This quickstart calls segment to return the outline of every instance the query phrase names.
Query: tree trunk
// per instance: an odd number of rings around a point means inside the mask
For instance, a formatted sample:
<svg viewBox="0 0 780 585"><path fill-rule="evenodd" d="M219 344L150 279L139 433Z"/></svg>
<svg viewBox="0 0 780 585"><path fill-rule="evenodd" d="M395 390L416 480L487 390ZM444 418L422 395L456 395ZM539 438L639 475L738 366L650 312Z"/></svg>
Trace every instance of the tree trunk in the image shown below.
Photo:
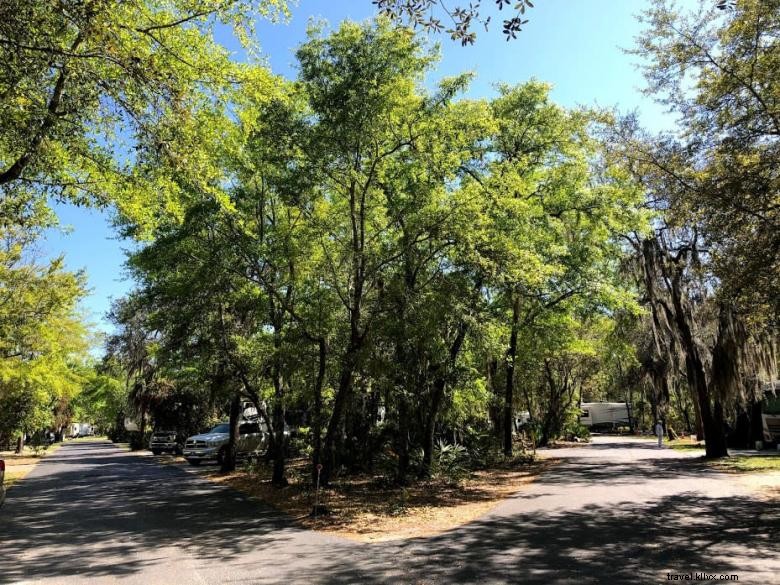
<svg viewBox="0 0 780 585"><path fill-rule="evenodd" d="M686 434L690 434L693 429L692 423L688 406L684 403L684 394L678 383L675 383L674 388L674 394L677 398L678 404L678 408L685 424Z"/></svg>
<svg viewBox="0 0 780 585"><path fill-rule="evenodd" d="M436 424L443 400L448 376L453 371L464 342L469 325L464 321L460 322L455 338L451 344L447 361L435 368L436 374L433 381L430 408L425 419L423 439L423 459L419 476L424 477L429 477L431 473L431 466L434 447L435 429Z"/></svg>
<svg viewBox="0 0 780 585"><path fill-rule="evenodd" d="M410 424L409 401L407 397L407 388L410 384L410 372L417 372L417 356L408 350L406 345L409 340L406 332L407 316L406 318L408 300L415 293L416 281L416 274L411 253L404 255L404 288L402 294L396 295L396 313L400 329L397 336L395 346L396 360L400 367L395 370L395 383L397 387L397 435L395 440L398 457L396 476L397 485L406 485L408 480L408 474L410 463ZM403 240L405 249L411 250L410 238L404 230Z"/></svg>
<svg viewBox="0 0 780 585"><path fill-rule="evenodd" d="M531 440L533 453L536 454L537 440L537 428L536 419L534 415L534 407L531 401L531 397L526 383L521 386L521 387L525 403L528 409L529 417L527 428L529 431L529 435Z"/></svg>
<svg viewBox="0 0 780 585"><path fill-rule="evenodd" d="M672 282L672 299L674 306L674 316L685 355L686 370L688 380L696 392L701 414L705 439L705 450L707 458L716 458L728 456L725 434L724 432L722 407L718 401L715 402L715 413L713 413L710 401L710 390L707 383L704 367L682 304L681 292L679 288L679 282L676 277Z"/></svg>
<svg viewBox="0 0 780 585"><path fill-rule="evenodd" d="M510 293L512 297L512 315L510 339L509 346L507 350L507 362L505 388L503 420L503 449L505 457L511 457L513 453L513 413L514 391L514 375L517 347L519 312L519 295L514 293Z"/></svg>
<svg viewBox="0 0 780 585"><path fill-rule="evenodd" d="M689 386L696 397L702 422L706 448L706 457L713 458L728 456L726 441L722 419L722 408L716 404L716 410L720 412L720 422L713 413L710 388L708 386L703 363L691 329L689 311L683 300L683 292L681 288L682 268L676 267L670 276L659 257L669 258L668 252L661 249L657 240L649 239L642 242L642 254L644 262L644 274L647 292L651 302L654 318L657 318L658 304L662 307L671 326L675 328L685 359L686 376ZM654 281L656 274L656 268L659 264L664 277L672 307L657 296Z"/></svg>
<svg viewBox="0 0 780 585"><path fill-rule="evenodd" d="M276 486L284 486L288 483L285 477L285 461L286 439L284 432L285 421L284 419L285 411L283 399L284 399L284 382L281 375L276 375L274 381L275 393L275 397L273 413L273 420L275 440L275 445L273 463L273 467L272 484Z"/></svg>
<svg viewBox="0 0 780 585"><path fill-rule="evenodd" d="M116 416L114 423L114 432L111 438L112 442L119 442L124 435L125 431L125 419L126 415L123 411L119 411Z"/></svg>
<svg viewBox="0 0 780 585"><path fill-rule="evenodd" d="M145 448L146 420L146 406L145 401L141 403L140 414L140 436L138 445L137 449L142 450Z"/></svg>
<svg viewBox="0 0 780 585"><path fill-rule="evenodd" d="M315 384L314 393L314 418L312 426L313 438L312 483L316 486L320 473L318 467L321 463L322 455L322 430L323 424L322 401L322 391L326 374L327 344L323 337L318 340L318 372Z"/></svg>
<svg viewBox="0 0 780 585"><path fill-rule="evenodd" d="M694 410L695 430L697 441L701 441L704 440L704 434L703 425L699 403L696 394L693 389L689 389L691 394L692 402Z"/></svg>
<svg viewBox="0 0 780 585"><path fill-rule="evenodd" d="M25 437L23 431L19 436L17 440L16 453L17 454L22 455L25 444Z"/></svg>
<svg viewBox="0 0 780 585"><path fill-rule="evenodd" d="M749 445L754 445L756 441L763 441L763 428L762 409L760 401L753 400L748 407L750 420L749 439Z"/></svg>
<svg viewBox="0 0 780 585"><path fill-rule="evenodd" d="M550 393L548 403L547 411L545 414L539 442L539 446L546 446L553 438L559 426L558 422L560 418L559 413L561 406L561 402L562 392L559 392L558 385L555 380L549 360L545 359L544 363L545 377L546 383Z"/></svg>
<svg viewBox="0 0 780 585"><path fill-rule="evenodd" d="M498 386L497 378L498 366L498 360L492 356L487 360L486 375L486 382L491 394L491 401L489 407L489 417L493 428L493 432L496 442L502 441L503 434L502 427L502 418L503 412L501 405L503 398L501 390Z"/></svg>
<svg viewBox="0 0 780 585"><path fill-rule="evenodd" d="M686 368L689 381L693 386L696 393L702 419L705 442L705 450L707 458L714 458L723 457L728 455L723 425L717 421L710 403L709 390L707 386L703 365L695 347L688 346L686 350ZM720 413L720 417L722 422L722 409L717 401L716 408Z"/></svg>
<svg viewBox="0 0 780 585"><path fill-rule="evenodd" d="M221 470L224 474L236 470L236 463L240 430L241 398L238 392L233 398L231 402L229 423L230 427L229 434L229 442L222 456L221 465Z"/></svg>
<svg viewBox="0 0 780 585"><path fill-rule="evenodd" d="M405 395L401 392L398 399L398 408L397 412L398 420L398 434L397 439L398 461L397 475L396 480L399 485L406 485L410 460L409 451L409 416L407 402Z"/></svg>
<svg viewBox="0 0 780 585"><path fill-rule="evenodd" d="M423 433L423 457L419 475L422 477L430 477L432 470L432 462L434 447L435 431L436 423L444 394L446 383L444 379L441 377L434 381L432 389L430 407L426 417Z"/></svg>
<svg viewBox="0 0 780 585"><path fill-rule="evenodd" d="M713 409L713 425L715 429L714 435L715 439L710 445L711 441L707 439L705 445L706 457L711 458L728 457L727 439L725 429L725 419L723 406L720 400L715 399Z"/></svg>
<svg viewBox="0 0 780 585"><path fill-rule="evenodd" d="M341 424L348 399L352 389L356 355L359 349L359 344L354 337L343 360L339 379L339 383L335 397L333 409L327 428L323 449L323 468L321 476L321 485L327 485L331 480L337 464L336 457L336 438L341 429Z"/></svg>

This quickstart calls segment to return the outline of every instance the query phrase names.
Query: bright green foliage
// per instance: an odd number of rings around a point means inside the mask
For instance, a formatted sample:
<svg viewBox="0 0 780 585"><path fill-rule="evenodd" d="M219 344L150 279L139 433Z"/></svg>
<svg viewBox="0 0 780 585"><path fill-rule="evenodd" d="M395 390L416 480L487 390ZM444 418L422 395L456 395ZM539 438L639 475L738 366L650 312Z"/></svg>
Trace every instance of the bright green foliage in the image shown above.
<svg viewBox="0 0 780 585"><path fill-rule="evenodd" d="M750 443L748 436L760 427L750 403L760 398L762 384L777 377L778 244L778 112L777 105L779 3L748 0L733 3L728 10L692 10L682 3L658 2L643 15L648 29L638 38L635 53L644 57L648 91L679 117L680 131L652 138L638 129L630 117L617 127L616 151L646 192L647 206L657 211L652 234L632 234L628 238L635 250L634 270L650 315L638 348L642 371L652 380L654 416L662 419L673 402L686 427L706 436L707 457L727 456L726 419L737 420L731 439Z"/></svg>
<svg viewBox="0 0 780 585"><path fill-rule="evenodd" d="M113 434L118 423L123 424L128 404L128 391L124 380L111 371L106 365L95 365L88 373L82 383L82 390L74 400L73 405L72 419L78 421L84 421L95 425L99 431ZM120 376L122 372L117 372Z"/></svg>
<svg viewBox="0 0 780 585"><path fill-rule="evenodd" d="M545 358L570 344L565 335L581 322L602 311L632 306L632 296L622 285L616 267L622 252L617 235L642 227L643 218L637 211L638 193L617 169L602 163L597 142L589 135L593 125L603 121L597 112L564 110L548 100L548 86L534 82L516 88L502 87L500 97L491 104L498 129L492 144L493 152L483 180L470 187L485 191L490 197L486 212L491 221L487 245L496 316L505 318L504 355L491 355L492 364L507 363L501 390L493 379L497 407L502 409L503 442L506 455L511 453L515 368L528 367L516 362L520 354L531 369L520 372L526 380L549 368ZM533 413L531 396L525 388L525 403L534 416L561 419L568 406L549 399L542 404L556 412ZM572 393L566 402L570 405L576 396ZM538 323L544 323L544 329L538 332ZM543 433L545 442L550 433Z"/></svg>
<svg viewBox="0 0 780 585"><path fill-rule="evenodd" d="M776 0L740 0L729 10L692 10L684 3L658 2L645 14L646 30L639 39L635 53L646 59L644 70L648 83L647 92L661 100L679 116L682 132L675 153L675 164L667 169L673 192L673 216L680 225L694 220L702 225L714 262L715 273L729 296L736 299L760 321L779 310L780 288L780 167L780 85L780 2Z"/></svg>
<svg viewBox="0 0 780 585"><path fill-rule="evenodd" d="M78 393L82 381L78 366L83 360L89 344L83 318L77 308L78 301L84 294L85 280L83 275L64 271L62 257L43 264L35 262L31 247L41 229L50 223L49 213L39 204L16 206L17 201L10 199L3 202L25 224L0 225L0 236L4 243L0 253L0 414L0 442L7 441L20 432L31 432L56 425L55 414L63 412L71 398Z"/></svg>
<svg viewBox="0 0 780 585"><path fill-rule="evenodd" d="M5 197L17 194L52 195L82 204L111 203L143 225L153 224L160 214L180 214L185 185L213 186L217 172L207 150L220 131L209 124L224 107L225 91L243 76L225 49L212 39L215 26L230 26L246 46L252 49L252 26L257 15L273 18L285 15L286 3L282 0L134 0L123 2L99 0L51 2L47 0L8 0L0 5L0 193ZM176 181L155 169L161 164L177 168Z"/></svg>
<svg viewBox="0 0 780 585"><path fill-rule="evenodd" d="M256 401L275 428L275 481L283 481L283 419L308 428L314 461L324 462L326 479L341 466L362 467L384 452L401 482L412 469L426 475L434 469L435 437L451 430L481 454L491 431L492 412L504 397L505 381L523 386L517 397L509 396L509 415L521 404L546 421L549 439L560 433L584 385L593 378L599 345L610 330L610 310L636 310L618 275L619 233L643 228L644 217L635 210L639 192L602 158L591 128L603 121L600 113L583 110L567 111L548 100L549 87L537 82L502 89L495 100L461 100L469 76L442 80L432 92L421 85L436 61L411 32L382 22L365 25L346 23L328 36L316 28L297 54L301 72L294 84L275 79L261 69L243 68L248 90L232 96L236 116L215 123L228 138L211 151L222 167L222 177L207 187L188 184L189 204L181 221L157 221L153 240L130 260L142 288L136 299L144 306L146 327L159 332L158 360L175 382L184 363L206 385L216 377L223 388ZM563 387L567 398L548 408L548 394ZM523 375L507 375L510 365Z"/></svg>

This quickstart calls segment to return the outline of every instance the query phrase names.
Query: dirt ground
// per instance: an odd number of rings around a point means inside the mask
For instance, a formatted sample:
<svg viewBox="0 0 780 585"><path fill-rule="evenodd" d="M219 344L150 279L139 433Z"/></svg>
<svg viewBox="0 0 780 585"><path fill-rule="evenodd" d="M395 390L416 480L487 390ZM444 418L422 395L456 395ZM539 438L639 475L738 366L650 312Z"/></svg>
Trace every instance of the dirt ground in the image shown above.
<svg viewBox="0 0 780 585"><path fill-rule="evenodd" d="M246 466L230 474L222 474L214 464L193 469L180 457L162 456L164 462L181 466L213 482L227 485L283 511L304 527L362 542L378 542L436 535L466 524L483 516L505 499L519 492L542 472L557 464L554 458L537 459L531 462L508 464L490 469L472 472L459 482L436 479L418 482L402 488L379 475L362 474L340 478L316 497L308 479L309 461L302 458L289 460L287 470L288 486L280 489L271 485L271 467L261 464ZM769 499L780 498L780 473L742 473L739 481ZM687 438L666 444L676 449L698 451L703 446ZM548 451L585 447L588 443L561 442L548 446ZM327 514L314 518L311 514L316 500L327 509Z"/></svg>
<svg viewBox="0 0 780 585"><path fill-rule="evenodd" d="M361 542L375 542L435 535L457 527L483 516L499 503L522 489L540 473L555 463L550 459L504 465L495 468L473 472L459 482L436 479L417 482L405 487L394 485L382 476L363 474L339 479L326 489L320 489L319 502L328 512L316 518L310 516L316 500L307 476L310 464L308 459L294 459L289 462L287 476L290 482L288 486L280 489L271 485L271 469L265 465L259 465L223 475L215 465L187 469L216 483L228 485L286 513L302 526ZM166 457L162 460L170 464L188 466L180 457Z"/></svg>

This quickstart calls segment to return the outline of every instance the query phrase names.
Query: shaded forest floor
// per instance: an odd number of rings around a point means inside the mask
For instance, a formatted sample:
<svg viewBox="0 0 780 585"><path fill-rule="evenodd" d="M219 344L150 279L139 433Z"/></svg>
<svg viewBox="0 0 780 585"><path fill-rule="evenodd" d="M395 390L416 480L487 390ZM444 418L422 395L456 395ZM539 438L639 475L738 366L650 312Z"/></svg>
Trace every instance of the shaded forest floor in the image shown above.
<svg viewBox="0 0 780 585"><path fill-rule="evenodd" d="M375 542L435 535L457 527L483 516L502 501L520 491L543 471L555 464L554 459L530 460L519 458L487 469L469 472L459 481L437 478L413 482L402 488L381 475L353 474L339 477L328 487L320 490L319 503L327 508L328 513L315 518L310 515L316 500L308 474L311 468L309 459L298 458L289 460L287 470L288 486L278 489L271 484L271 467L264 463L249 465L232 473L222 474L217 466L210 465L187 469L215 483L227 485L283 511L304 527L363 542ZM187 466L182 458L169 456L162 459L166 463Z"/></svg>

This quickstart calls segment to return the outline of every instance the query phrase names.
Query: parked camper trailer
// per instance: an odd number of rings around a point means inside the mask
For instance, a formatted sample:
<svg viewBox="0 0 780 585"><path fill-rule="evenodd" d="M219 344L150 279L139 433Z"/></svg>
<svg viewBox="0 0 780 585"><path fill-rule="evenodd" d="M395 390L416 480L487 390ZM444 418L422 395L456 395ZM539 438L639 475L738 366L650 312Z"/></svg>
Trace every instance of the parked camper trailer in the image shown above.
<svg viewBox="0 0 780 585"><path fill-rule="evenodd" d="M630 414L627 404L622 402L591 402L587 403L583 402L580 406L581 410L580 423L591 428L609 428L614 429L620 426L630 426Z"/></svg>
<svg viewBox="0 0 780 585"><path fill-rule="evenodd" d="M766 384L764 391L764 397L761 404L761 411L764 441L768 443L780 443L780 379Z"/></svg>
<svg viewBox="0 0 780 585"><path fill-rule="evenodd" d="M94 429L92 425L87 423L71 423L69 430L69 436L72 438L90 436L94 435Z"/></svg>
<svg viewBox="0 0 780 585"><path fill-rule="evenodd" d="M530 412L528 411L517 412L515 419L515 431L517 432L524 428L525 426L529 424L530 420Z"/></svg>
<svg viewBox="0 0 780 585"><path fill-rule="evenodd" d="M244 401L242 404L242 408L243 418L249 420L253 420L259 417L258 409L252 402L248 401ZM264 402L262 407L265 408Z"/></svg>

